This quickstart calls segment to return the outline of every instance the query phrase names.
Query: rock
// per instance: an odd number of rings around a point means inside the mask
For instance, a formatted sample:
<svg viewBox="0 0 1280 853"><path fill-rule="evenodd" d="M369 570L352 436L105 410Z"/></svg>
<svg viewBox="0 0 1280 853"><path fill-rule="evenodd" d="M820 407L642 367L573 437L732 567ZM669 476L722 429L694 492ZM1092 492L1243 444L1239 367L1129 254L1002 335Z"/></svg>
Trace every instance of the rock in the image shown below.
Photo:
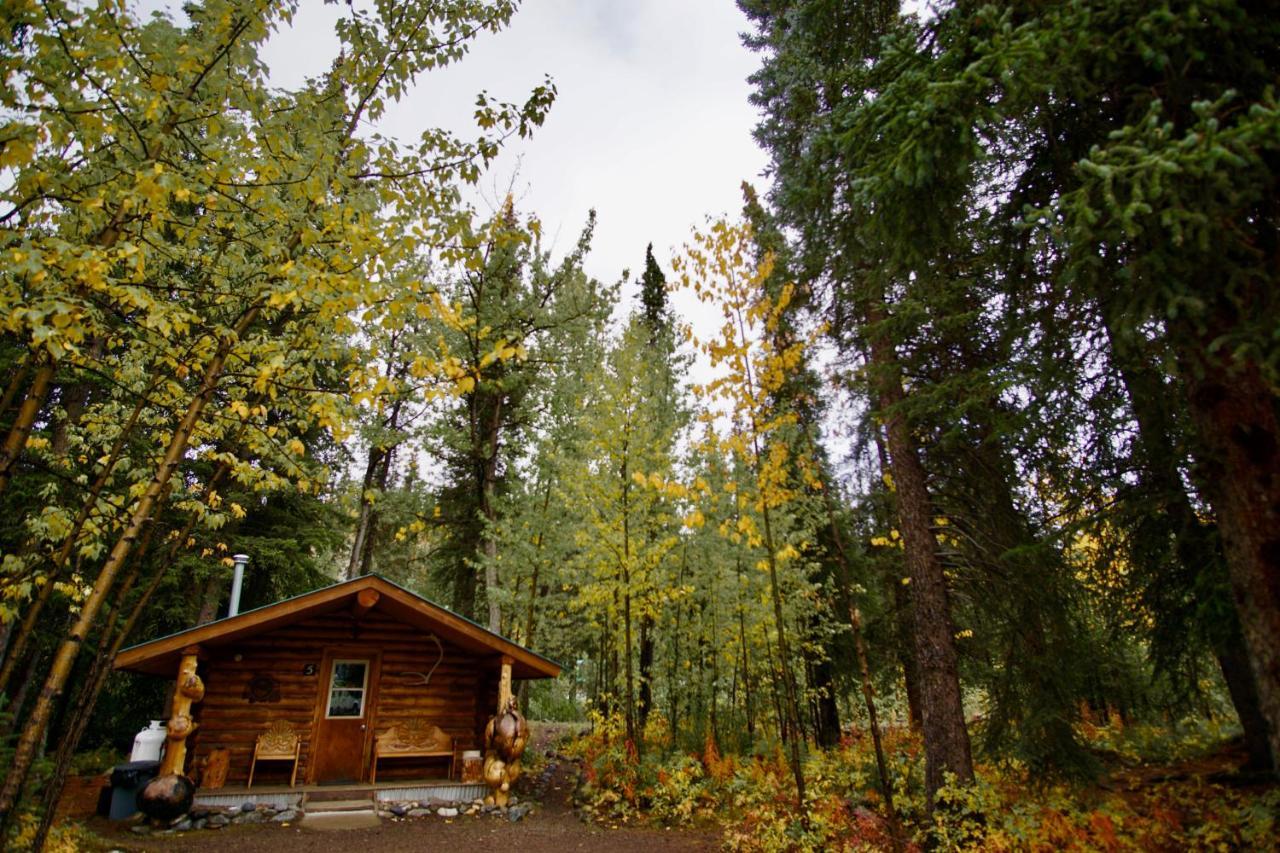
<svg viewBox="0 0 1280 853"><path fill-rule="evenodd" d="M187 817L194 821L208 817L211 813L210 809L202 807L195 807L190 810Z"/></svg>
<svg viewBox="0 0 1280 853"><path fill-rule="evenodd" d="M252 811L245 814L238 818L237 822L246 824L255 823L260 823L265 822L267 818L263 814L256 811Z"/></svg>
<svg viewBox="0 0 1280 853"><path fill-rule="evenodd" d="M474 815L479 812L481 807L473 805L467 809L465 813L468 815Z"/></svg>
<svg viewBox="0 0 1280 853"><path fill-rule="evenodd" d="M479 806L483 806L485 803L483 798L477 798L472 800L472 804Z"/></svg>
<svg viewBox="0 0 1280 853"><path fill-rule="evenodd" d="M457 817L459 813L457 808L451 807L440 807L436 813L441 817L450 818Z"/></svg>
<svg viewBox="0 0 1280 853"><path fill-rule="evenodd" d="M207 824L207 819L202 818L195 820L192 824L192 828L196 830L204 829Z"/></svg>
<svg viewBox="0 0 1280 853"><path fill-rule="evenodd" d="M295 820L298 816L296 811L292 809L286 809L278 813L271 818L272 821L282 823Z"/></svg>
<svg viewBox="0 0 1280 853"><path fill-rule="evenodd" d="M146 835L151 833L151 827L145 824L140 824L130 828L131 832L141 835Z"/></svg>
<svg viewBox="0 0 1280 853"><path fill-rule="evenodd" d="M208 818L206 825L207 827L216 829L225 826L231 822L231 818L224 814L215 814Z"/></svg>
<svg viewBox="0 0 1280 853"><path fill-rule="evenodd" d="M516 822L521 820L532 811L532 804L520 804L508 808L507 813L507 817L510 822Z"/></svg>
<svg viewBox="0 0 1280 853"><path fill-rule="evenodd" d="M256 809L256 804L251 801L245 801L240 807L240 811L244 813L251 812Z"/></svg>
<svg viewBox="0 0 1280 853"><path fill-rule="evenodd" d="M188 819L182 819L173 824L171 828L177 832L181 832L190 831L193 827L193 822Z"/></svg>
<svg viewBox="0 0 1280 853"><path fill-rule="evenodd" d="M391 806L389 810L392 814L398 817L402 817L409 813L411 807L401 803L396 803Z"/></svg>
<svg viewBox="0 0 1280 853"><path fill-rule="evenodd" d="M429 809L418 807L409 810L406 814L410 817L422 817L430 814Z"/></svg>

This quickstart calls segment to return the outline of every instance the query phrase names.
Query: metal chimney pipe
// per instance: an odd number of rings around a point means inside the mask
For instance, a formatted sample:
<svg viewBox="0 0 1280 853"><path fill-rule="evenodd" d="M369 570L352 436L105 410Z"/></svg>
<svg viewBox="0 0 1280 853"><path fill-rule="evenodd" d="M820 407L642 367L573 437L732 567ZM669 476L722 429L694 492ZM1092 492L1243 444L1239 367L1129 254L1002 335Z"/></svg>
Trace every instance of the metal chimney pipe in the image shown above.
<svg viewBox="0 0 1280 853"><path fill-rule="evenodd" d="M228 618L238 615L245 567L250 559L247 554L238 554L233 556L234 564L233 580L228 611Z"/></svg>

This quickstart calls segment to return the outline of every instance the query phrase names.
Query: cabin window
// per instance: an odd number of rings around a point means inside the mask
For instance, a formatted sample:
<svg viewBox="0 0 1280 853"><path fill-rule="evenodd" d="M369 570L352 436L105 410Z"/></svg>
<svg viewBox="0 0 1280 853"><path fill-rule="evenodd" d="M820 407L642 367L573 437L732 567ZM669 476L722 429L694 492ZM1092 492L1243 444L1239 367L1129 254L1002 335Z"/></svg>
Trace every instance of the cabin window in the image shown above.
<svg viewBox="0 0 1280 853"><path fill-rule="evenodd" d="M363 716L363 712L367 687L368 662L361 660L334 660L332 669L326 718L359 718Z"/></svg>

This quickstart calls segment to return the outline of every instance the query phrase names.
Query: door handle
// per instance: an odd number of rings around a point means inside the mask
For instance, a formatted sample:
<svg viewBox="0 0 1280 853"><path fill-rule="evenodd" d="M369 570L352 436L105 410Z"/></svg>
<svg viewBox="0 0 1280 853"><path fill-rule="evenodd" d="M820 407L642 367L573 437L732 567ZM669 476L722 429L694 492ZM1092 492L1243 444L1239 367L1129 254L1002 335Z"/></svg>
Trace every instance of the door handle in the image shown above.
<svg viewBox="0 0 1280 853"><path fill-rule="evenodd" d="M362 724L361 727L362 730L366 730L367 727L366 724Z"/></svg>

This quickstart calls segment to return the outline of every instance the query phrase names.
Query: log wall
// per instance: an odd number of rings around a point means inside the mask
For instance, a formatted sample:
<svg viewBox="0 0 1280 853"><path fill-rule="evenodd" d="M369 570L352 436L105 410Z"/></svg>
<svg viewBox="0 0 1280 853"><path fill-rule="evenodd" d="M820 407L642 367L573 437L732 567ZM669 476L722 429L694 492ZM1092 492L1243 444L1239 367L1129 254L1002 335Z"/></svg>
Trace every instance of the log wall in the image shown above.
<svg viewBox="0 0 1280 853"><path fill-rule="evenodd" d="M230 750L228 786L245 785L256 739L275 719L285 719L302 737L298 784L309 778L313 733L322 686L328 682L323 663L326 648L341 649L340 657L381 656L380 685L369 693L375 704L368 718L373 734L384 732L396 723L420 717L446 731L462 749L480 749L483 728L495 709L499 658L478 658L444 642L444 657L426 686L408 672L428 673L440 655L437 646L419 630L381 615L376 609L358 620L344 612L317 617L223 648L211 649L199 669L207 690L193 714L198 726L192 741L192 760L201 761L215 748ZM444 763L425 760L393 759L379 763L378 781L444 775ZM249 702L248 683L257 674L271 675L279 689L279 699L268 702ZM287 762L259 762L254 785L288 783ZM314 674L304 674L307 666L314 665Z"/></svg>

